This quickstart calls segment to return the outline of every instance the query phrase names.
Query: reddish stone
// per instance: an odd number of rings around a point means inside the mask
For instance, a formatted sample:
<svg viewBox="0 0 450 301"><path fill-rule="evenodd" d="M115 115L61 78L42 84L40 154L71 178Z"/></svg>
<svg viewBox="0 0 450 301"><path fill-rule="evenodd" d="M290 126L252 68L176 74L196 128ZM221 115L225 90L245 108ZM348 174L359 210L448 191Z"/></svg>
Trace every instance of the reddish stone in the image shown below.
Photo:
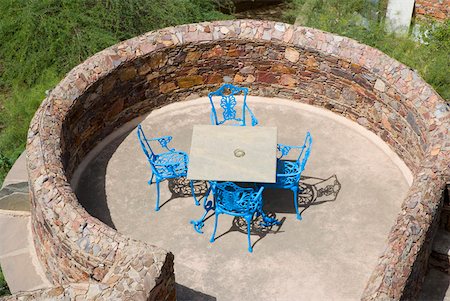
<svg viewBox="0 0 450 301"><path fill-rule="evenodd" d="M312 73L308 71L300 71L299 74L300 76L305 77L311 77L312 75Z"/></svg>
<svg viewBox="0 0 450 301"><path fill-rule="evenodd" d="M215 47L208 51L203 54L204 59L205 58L220 57L224 55L224 52L221 46L220 45L216 45Z"/></svg>
<svg viewBox="0 0 450 301"><path fill-rule="evenodd" d="M211 74L207 77L206 82L208 84L215 84L222 83L223 81L223 76L218 73L215 73Z"/></svg>
<svg viewBox="0 0 450 301"><path fill-rule="evenodd" d="M293 74L295 73L295 69L282 64L275 64L274 66L273 64L270 70L273 72L276 72L286 74Z"/></svg>
<svg viewBox="0 0 450 301"><path fill-rule="evenodd" d="M270 72L261 71L257 71L259 72L256 72L256 81L259 82L265 83L272 84L277 82L277 78L276 75Z"/></svg>

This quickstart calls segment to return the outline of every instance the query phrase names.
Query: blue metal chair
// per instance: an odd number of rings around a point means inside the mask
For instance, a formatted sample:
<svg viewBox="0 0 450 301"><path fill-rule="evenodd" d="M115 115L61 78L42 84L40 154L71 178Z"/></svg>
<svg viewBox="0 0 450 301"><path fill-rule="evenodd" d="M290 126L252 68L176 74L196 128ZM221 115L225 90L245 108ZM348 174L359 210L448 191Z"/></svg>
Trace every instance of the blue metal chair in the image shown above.
<svg viewBox="0 0 450 301"><path fill-rule="evenodd" d="M202 233L201 230L204 224L204 220L209 210L215 210L215 223L213 232L210 241L211 242L215 242L215 235L217 228L219 214L226 214L237 217L241 217L245 219L247 224L248 250L249 252L253 251L250 237L251 225L252 219L261 216L263 217L262 226L271 226L275 224L280 224L280 222L273 218L267 216L262 209L262 192L265 187L261 187L258 191L252 188L243 188L231 182L223 182L219 183L211 180L210 185L214 201L214 206L212 201L207 199L209 195L209 193L205 200L205 213L200 220L191 222L197 232Z"/></svg>
<svg viewBox="0 0 450 301"><path fill-rule="evenodd" d="M151 167L152 173L151 177L147 184L151 185L153 182L153 178L155 177L157 192L157 197L155 211L159 211L160 190L159 183L166 179L185 177L187 174L187 169L189 160L188 155L184 152L169 148L168 143L172 140L172 136L165 136L157 138L147 139L140 123L137 128L137 134L141 147L149 162ZM157 141L163 149L167 149L167 152L155 154L150 145L151 141ZM195 201L196 205L200 205L195 195L193 183L191 180L190 183L191 191Z"/></svg>
<svg viewBox="0 0 450 301"><path fill-rule="evenodd" d="M246 113L250 114L251 121L251 125L254 126L258 124L258 121L248 106L246 100L248 92L248 88L242 87L238 87L231 84L226 83L221 86L218 90L209 93L208 95L212 108L210 117L213 125L219 125L226 124L231 125L246 126ZM243 94L242 115L240 118L238 115L236 109L237 102L235 96L241 93ZM220 106L223 110L222 115L223 119L219 120L217 115L217 111L213 100L214 96L220 96ZM224 93L229 90L229 95Z"/></svg>
<svg viewBox="0 0 450 301"><path fill-rule="evenodd" d="M298 208L298 202L299 184L300 178L309 157L312 143L312 138L310 132L307 132L303 145L299 146L291 146L282 144L278 144L277 147L280 155L277 160L277 168L276 183L265 183L261 185L270 188L274 188L289 189L293 191L294 203L297 219L301 220L302 218ZM293 149L297 150L299 153L297 160L293 161L289 160L280 160L289 153Z"/></svg>

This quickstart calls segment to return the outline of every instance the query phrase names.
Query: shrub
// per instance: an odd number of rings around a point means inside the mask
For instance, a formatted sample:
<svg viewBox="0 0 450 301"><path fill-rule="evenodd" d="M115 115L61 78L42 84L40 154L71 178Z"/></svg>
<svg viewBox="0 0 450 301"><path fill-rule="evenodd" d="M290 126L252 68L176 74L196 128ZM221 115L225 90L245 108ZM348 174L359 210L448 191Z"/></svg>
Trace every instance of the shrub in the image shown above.
<svg viewBox="0 0 450 301"><path fill-rule="evenodd" d="M28 125L36 109L45 96L45 90L52 88L69 70L93 54L115 43L158 28L188 23L227 18L227 16L216 10L213 0L166 0L162 1L146 0L123 1L119 0L19 0L0 0L0 39L2 43L0 47L0 184L12 164L24 149Z"/></svg>
<svg viewBox="0 0 450 301"><path fill-rule="evenodd" d="M417 70L420 75L445 99L450 100L450 78L447 73L450 68L450 19L443 23L425 22L420 24L419 29L420 34L423 38L423 43L416 42L411 36L400 37L386 32L384 24L386 1L353 0L291 0L291 8L284 16L287 21L305 26L313 27L352 38L363 43L379 49L399 61Z"/></svg>

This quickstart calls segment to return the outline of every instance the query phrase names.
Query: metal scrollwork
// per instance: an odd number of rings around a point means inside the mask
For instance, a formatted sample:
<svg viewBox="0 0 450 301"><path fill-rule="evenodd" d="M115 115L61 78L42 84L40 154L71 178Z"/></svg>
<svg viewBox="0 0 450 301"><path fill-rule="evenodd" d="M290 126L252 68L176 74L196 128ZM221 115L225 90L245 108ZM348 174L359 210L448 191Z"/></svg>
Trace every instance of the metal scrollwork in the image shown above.
<svg viewBox="0 0 450 301"><path fill-rule="evenodd" d="M250 115L252 127L258 124L258 121L248 106L246 100L248 92L248 88L240 87L235 86L231 84L224 84L217 90L208 94L209 99L211 104L211 120L213 125L219 125L224 124L230 121L236 123L232 125L246 126L246 114ZM237 104L236 95L243 93L242 116L238 117L238 113L236 109ZM220 101L219 105L222 110L222 120L218 119L216 108L213 99L216 96L220 97Z"/></svg>
<svg viewBox="0 0 450 301"><path fill-rule="evenodd" d="M140 123L137 128L137 134L139 142L143 151L146 156L151 168L152 172L151 178L148 182L149 185L153 183L153 179L154 177L157 187L157 196L155 210L159 210L160 191L159 186L160 182L167 179L186 177L187 173L188 160L188 155L184 152L178 151L168 148L168 143L172 140L172 136L165 136L151 139L147 139ZM167 148L168 152L157 154L154 152L150 145L151 141L158 141L162 148ZM192 194L197 205L198 202L192 189ZM193 185L191 181L191 190Z"/></svg>
<svg viewBox="0 0 450 301"><path fill-rule="evenodd" d="M310 132L307 132L303 145L299 146L295 146L280 144L276 147L281 154L277 161L277 170L276 183L263 184L262 186L292 190L294 197L293 199L296 211L297 217L300 221L301 217L298 207L299 182L307 161L310 155L310 151L312 143L312 138ZM281 158L288 155L290 151L296 149L299 154L296 161L281 160Z"/></svg>

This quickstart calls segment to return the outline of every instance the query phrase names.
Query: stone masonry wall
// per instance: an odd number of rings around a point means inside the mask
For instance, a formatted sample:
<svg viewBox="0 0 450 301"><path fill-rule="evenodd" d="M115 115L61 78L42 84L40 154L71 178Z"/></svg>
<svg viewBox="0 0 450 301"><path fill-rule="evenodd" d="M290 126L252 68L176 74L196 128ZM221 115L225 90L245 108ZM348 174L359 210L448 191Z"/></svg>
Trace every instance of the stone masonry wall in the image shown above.
<svg viewBox="0 0 450 301"><path fill-rule="evenodd" d="M421 18L425 17L429 17L439 21L444 21L450 17L450 0L415 0L415 5L414 12L417 17Z"/></svg>
<svg viewBox="0 0 450 301"><path fill-rule="evenodd" d="M173 255L156 247L126 238L88 214L78 202L69 184L73 171L95 145L122 124L157 107L203 95L227 81L250 88L250 94L281 97L329 109L361 124L381 137L405 162L415 175L414 182L388 238L386 249L379 261L362 296L363 300L382 299L397 299L413 296L423 280L429 247L434 233L434 222L439 212L445 180L449 178L450 146L448 139L450 113L448 106L414 71L374 49L351 40L317 30L280 23L248 20L237 20L185 25L148 33L105 49L72 70L41 105L30 126L27 148L32 200L32 225L37 252L48 276L59 289L59 298L73 293L78 284L80 291L95 297L141 300L175 300Z"/></svg>

